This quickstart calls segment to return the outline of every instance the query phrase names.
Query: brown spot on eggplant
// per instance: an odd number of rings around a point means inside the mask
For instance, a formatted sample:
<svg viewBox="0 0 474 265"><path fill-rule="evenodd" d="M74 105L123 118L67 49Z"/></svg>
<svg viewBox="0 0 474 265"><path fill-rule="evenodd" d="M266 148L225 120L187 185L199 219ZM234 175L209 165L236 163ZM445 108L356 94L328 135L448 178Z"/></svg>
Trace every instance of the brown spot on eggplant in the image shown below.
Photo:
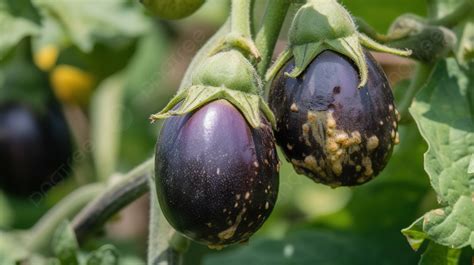
<svg viewBox="0 0 474 265"><path fill-rule="evenodd" d="M262 115L262 126L253 130L240 113L233 105L224 100L218 100L207 104L193 113L167 119L164 123L157 145L155 166L157 195L165 217L176 230L191 239L214 248L221 248L227 245L247 241L250 236L260 228L273 209L278 194L278 159L272 130L268 121ZM267 186L274 187L274 192L268 192ZM268 202L268 208L260 208Z"/></svg>
<svg viewBox="0 0 474 265"><path fill-rule="evenodd" d="M298 173L303 174L318 182L333 186L351 186L363 184L378 175L387 163L392 151L393 144L399 142L397 131L399 114L395 107L391 88L385 75L373 57L366 51L366 57L369 73L368 83L359 90L358 85L360 80L357 70L351 60L340 54L328 50L318 55L298 79L289 77L284 74L294 69L294 60L289 61L278 73L272 84L269 95L269 104L277 120L277 128L275 136L284 153L287 160L291 162ZM292 103L298 106L298 113L290 111Z"/></svg>

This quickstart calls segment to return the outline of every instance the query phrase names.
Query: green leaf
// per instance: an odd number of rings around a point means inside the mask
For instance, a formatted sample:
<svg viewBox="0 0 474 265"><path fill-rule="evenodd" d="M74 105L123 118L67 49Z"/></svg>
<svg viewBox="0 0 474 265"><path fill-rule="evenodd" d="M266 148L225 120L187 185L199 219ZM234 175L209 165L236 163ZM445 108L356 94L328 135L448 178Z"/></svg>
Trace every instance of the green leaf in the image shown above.
<svg viewBox="0 0 474 265"><path fill-rule="evenodd" d="M467 66L468 62L474 59L474 11L472 11L470 16L469 16L463 21L459 21L461 22L452 29L456 33L458 41L457 46L454 52L459 63L463 65L463 66ZM430 12L433 17L437 18L441 18L449 14L459 6L464 1L456 0L430 0L429 2ZM471 9L473 5L471 2Z"/></svg>
<svg viewBox="0 0 474 265"><path fill-rule="evenodd" d="M445 246L439 245L431 241L427 249L422 255L420 260L419 265L458 265L459 259L462 250L456 249L452 249Z"/></svg>
<svg viewBox="0 0 474 265"><path fill-rule="evenodd" d="M413 250L417 251L420 248L427 237L426 233L423 230L423 218L419 218L412 224L407 228L403 229L402 232L404 234Z"/></svg>
<svg viewBox="0 0 474 265"><path fill-rule="evenodd" d="M429 15L435 18L439 18L444 16L448 14L453 11L457 4L461 3L460 2L459 0L428 0Z"/></svg>
<svg viewBox="0 0 474 265"><path fill-rule="evenodd" d="M34 0L33 3L39 9L42 16L54 20L62 26L64 33L69 39L74 44L84 52L88 52L92 50L95 42L102 39L109 39L121 37L136 37L142 34L147 30L149 23L142 13L138 11L136 5L127 5L125 0L109 1L71 0Z"/></svg>
<svg viewBox="0 0 474 265"><path fill-rule="evenodd" d="M115 265L119 264L119 254L114 246L110 245L104 245L97 250L90 254L87 260L86 264L89 265Z"/></svg>
<svg viewBox="0 0 474 265"><path fill-rule="evenodd" d="M25 37L37 34L39 31L39 27L32 22L24 18L19 17L15 17L9 14L6 9L0 8L0 59L1 61L12 48L13 48Z"/></svg>
<svg viewBox="0 0 474 265"><path fill-rule="evenodd" d="M453 29L456 33L458 38L458 42L457 47L455 53L457 59L463 66L467 66L468 62L474 60L474 18L471 17Z"/></svg>
<svg viewBox="0 0 474 265"><path fill-rule="evenodd" d="M449 246L453 248L460 248L471 245L471 243L474 238L474 205L471 196L461 196L457 201L454 206L449 206L445 208L431 211L425 214L423 222L423 230L428 234L429 238L442 245Z"/></svg>
<svg viewBox="0 0 474 265"><path fill-rule="evenodd" d="M21 239L14 234L0 231L0 264L5 265L15 265L17 261L24 259L30 254L26 249L22 248L23 244L21 244ZM16 244L12 244L12 242L16 242Z"/></svg>
<svg viewBox="0 0 474 265"><path fill-rule="evenodd" d="M204 265L218 265L222 264L231 265L240 265L242 264L251 265L344 265L348 264L355 265L365 265L370 264L385 265L414 264L414 256L410 255L406 256L402 255L395 250L391 244L392 236L384 234L384 245L370 237L352 234L348 232L335 232L320 230L306 230L291 234L280 240L261 239L251 240L248 246L234 249L236 250L208 256L204 261Z"/></svg>
<svg viewBox="0 0 474 265"><path fill-rule="evenodd" d="M32 253L26 248L25 239L23 236L22 232L14 233L16 232L4 232L0 231L0 265L17 265L21 264L30 265L60 265L60 263L53 263L54 259L49 259L34 253Z"/></svg>
<svg viewBox="0 0 474 265"><path fill-rule="evenodd" d="M77 256L79 249L78 243L73 230L68 221L64 221L56 230L52 240L52 250L56 257L60 260L62 264L75 265L79 265Z"/></svg>
<svg viewBox="0 0 474 265"><path fill-rule="evenodd" d="M13 220L14 214L13 210L10 204L9 204L7 196L0 190L0 214L1 212L0 219L0 229L8 227L11 225Z"/></svg>
<svg viewBox="0 0 474 265"><path fill-rule="evenodd" d="M469 94L474 92L474 67L468 71L462 68L452 59L438 63L430 81L417 96L410 110L413 117L416 121L422 135L428 143L429 148L425 156L425 169L429 176L431 183L437 194L439 202L446 208L433 210L424 216L423 227L429 238L439 244L455 248L460 248L470 245L474 236L474 184L474 176L468 173L474 152L474 115Z"/></svg>
<svg viewBox="0 0 474 265"><path fill-rule="evenodd" d="M468 174L472 176L473 174L474 176L474 153L471 157L471 159L468 169Z"/></svg>

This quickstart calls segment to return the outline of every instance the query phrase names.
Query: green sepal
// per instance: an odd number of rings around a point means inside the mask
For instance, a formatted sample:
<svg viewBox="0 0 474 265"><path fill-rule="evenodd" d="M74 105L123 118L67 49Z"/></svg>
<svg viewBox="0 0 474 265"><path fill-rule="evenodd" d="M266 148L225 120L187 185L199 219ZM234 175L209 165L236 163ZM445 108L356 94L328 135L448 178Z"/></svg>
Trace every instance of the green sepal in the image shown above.
<svg viewBox="0 0 474 265"><path fill-rule="evenodd" d="M262 83L258 74L253 65L239 52L231 49L230 51L220 52L212 56L205 59L193 74L192 81L192 85L200 85L218 87L223 87L248 93L257 94L261 93L262 89Z"/></svg>
<svg viewBox="0 0 474 265"><path fill-rule="evenodd" d="M356 26L351 16L347 10L335 0L309 0L306 4L301 7L295 15L289 31L289 40L290 46L294 46L317 42L330 39L338 39L350 36L356 33Z"/></svg>
<svg viewBox="0 0 474 265"><path fill-rule="evenodd" d="M191 112L212 101L220 99L225 99L235 106L243 115L247 121L253 128L257 128L261 126L261 119L260 112L264 115L274 128L275 126L275 118L272 112L261 96L230 89L223 87L218 87L197 85L193 85L179 93L173 98L163 110L156 114L149 116L152 122L157 120L186 114ZM173 108L181 101L181 105L175 109Z"/></svg>
<svg viewBox="0 0 474 265"><path fill-rule="evenodd" d="M408 227L401 230L402 233L406 238L412 249L416 251L422 246L423 242L427 239L427 235L423 230L423 217L421 217L414 222Z"/></svg>
<svg viewBox="0 0 474 265"><path fill-rule="evenodd" d="M295 60L295 67L291 72L287 74L290 77L294 78L298 77L319 54L326 50L331 50L337 52L346 56L352 60L358 68L360 80L359 87L363 87L367 83L368 77L368 70L363 49L359 42L358 34L356 33L348 37L336 39L324 40L319 42L311 43L293 47L293 53Z"/></svg>
<svg viewBox="0 0 474 265"><path fill-rule="evenodd" d="M412 51L407 49L399 49L386 46L377 42L366 35L361 33L359 33L359 40L362 46L363 46L371 50L401 56L406 57L410 56L412 53Z"/></svg>

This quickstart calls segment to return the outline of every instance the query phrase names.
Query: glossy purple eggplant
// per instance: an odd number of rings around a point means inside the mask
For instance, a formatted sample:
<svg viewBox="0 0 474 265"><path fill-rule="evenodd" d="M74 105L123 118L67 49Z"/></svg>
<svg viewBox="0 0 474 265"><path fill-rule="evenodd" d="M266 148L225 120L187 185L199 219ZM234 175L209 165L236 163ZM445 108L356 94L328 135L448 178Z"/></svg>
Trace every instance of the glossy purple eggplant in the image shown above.
<svg viewBox="0 0 474 265"><path fill-rule="evenodd" d="M174 228L189 238L212 247L218 248L231 244L247 241L251 235L259 229L270 214L276 202L279 182L278 176L279 166L272 129L266 119L262 117L262 126L256 129L251 128L242 115L234 106L224 100L216 100L202 107L193 113L182 116L168 118L164 123L157 145L155 166L157 195L165 217Z"/></svg>
<svg viewBox="0 0 474 265"><path fill-rule="evenodd" d="M371 55L367 52L365 54L369 72L368 84L359 89L359 77L357 69L349 59L342 55L328 50L318 55L303 73L298 78L294 79L284 75L293 69L295 61L290 61L282 68L273 81L269 95L269 103L277 121L277 128L275 135L277 142L282 148L288 161L292 163L296 171L309 177L315 181L335 187L360 185L374 178L386 165L392 152L393 146L399 142L397 132L399 115L394 104L394 100L389 83L382 69Z"/></svg>

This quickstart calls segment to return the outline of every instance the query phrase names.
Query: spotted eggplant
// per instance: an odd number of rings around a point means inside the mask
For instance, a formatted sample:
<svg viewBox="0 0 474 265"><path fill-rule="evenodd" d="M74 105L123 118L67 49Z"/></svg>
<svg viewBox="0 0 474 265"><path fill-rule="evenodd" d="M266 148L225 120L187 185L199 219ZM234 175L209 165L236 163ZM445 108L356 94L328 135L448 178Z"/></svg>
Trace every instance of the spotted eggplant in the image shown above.
<svg viewBox="0 0 474 265"><path fill-rule="evenodd" d="M178 231L189 238L214 248L220 248L227 245L247 241L252 234L259 229L270 214L276 202L279 182L278 175L279 165L272 128L262 114L262 125L255 129L251 127L239 111L231 104L225 100L217 100L205 105L193 113L169 118L165 121L157 144L156 155L156 186L159 202L165 216L171 225Z"/></svg>
<svg viewBox="0 0 474 265"><path fill-rule="evenodd" d="M382 69L369 52L364 52L368 69L368 83L361 88L357 88L360 80L356 66L345 56L327 49L316 57L301 75L296 78L289 77L286 73L291 72L294 67L294 60L290 60L279 72L271 84L269 95L269 103L277 121L275 136L286 157L293 165L296 171L309 177L315 181L335 187L360 185L374 178L386 165L392 152L393 146L399 142L398 127L399 114L394 104L394 100L389 83Z"/></svg>

